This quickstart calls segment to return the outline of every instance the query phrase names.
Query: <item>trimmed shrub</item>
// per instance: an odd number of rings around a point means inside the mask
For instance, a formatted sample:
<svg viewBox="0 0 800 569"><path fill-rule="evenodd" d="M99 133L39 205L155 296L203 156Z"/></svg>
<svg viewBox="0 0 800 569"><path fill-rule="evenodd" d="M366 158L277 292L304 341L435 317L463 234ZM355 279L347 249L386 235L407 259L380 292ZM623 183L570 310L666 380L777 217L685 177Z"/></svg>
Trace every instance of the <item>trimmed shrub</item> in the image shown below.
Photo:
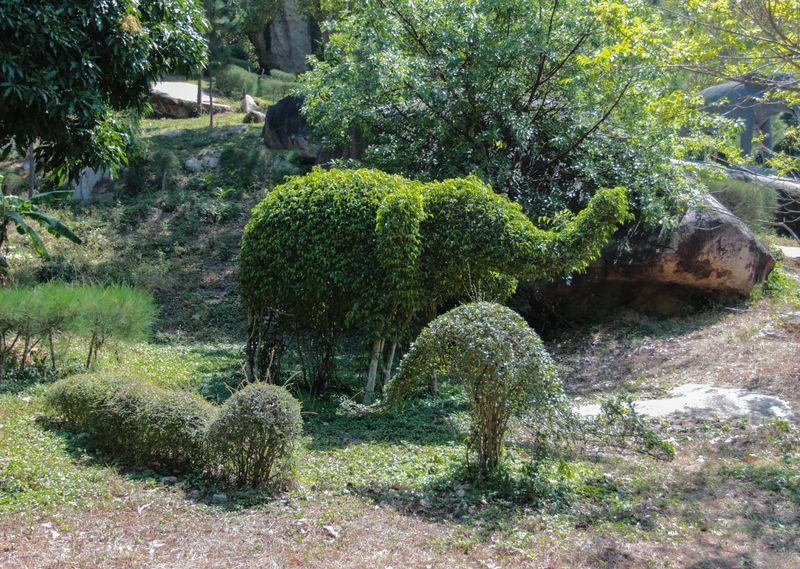
<svg viewBox="0 0 800 569"><path fill-rule="evenodd" d="M221 475L239 485L254 487L262 486L275 487L289 479L293 466L293 456L302 431L302 421L299 401L292 397L287 390L279 386L259 383L250 385L232 396L223 406L217 418L210 426L207 437L209 451L213 459L218 463Z"/></svg>
<svg viewBox="0 0 800 569"><path fill-rule="evenodd" d="M92 375L78 375L60 380L50 386L45 397L45 401L49 410L63 421L66 427L72 430L84 430L89 422L89 417L110 386L106 378Z"/></svg>
<svg viewBox="0 0 800 569"><path fill-rule="evenodd" d="M152 398L137 412L138 434L140 450L140 458L179 471L205 467L205 435L216 414L216 408L198 395L186 392L157 390Z"/></svg>
<svg viewBox="0 0 800 569"><path fill-rule="evenodd" d="M193 394L167 391L141 381L95 374L69 377L52 385L46 394L46 402L52 414L60 417L71 430L86 432L97 446L112 455L139 463L156 463L161 467L179 471L203 464L205 431L215 416L214 407Z"/></svg>
<svg viewBox="0 0 800 569"><path fill-rule="evenodd" d="M479 474L486 475L498 465L502 456L504 441L512 416L530 415L533 422L556 427L539 433L557 433L559 423L569 412L561 383L556 374L554 366L539 337L518 314L501 305L485 302L460 306L437 318L422 331L403 360L397 375L387 391L390 404L403 400L420 383L426 384L438 374L463 384L472 401L472 422L467 451L475 452Z"/></svg>
<svg viewBox="0 0 800 569"><path fill-rule="evenodd" d="M46 402L51 411L65 420L69 428L87 433L97 446L107 452L116 456L134 459L138 458L143 445L139 444L139 430L138 413L154 396L154 388L142 382L97 374L75 376L58 381L50 387L46 396Z"/></svg>

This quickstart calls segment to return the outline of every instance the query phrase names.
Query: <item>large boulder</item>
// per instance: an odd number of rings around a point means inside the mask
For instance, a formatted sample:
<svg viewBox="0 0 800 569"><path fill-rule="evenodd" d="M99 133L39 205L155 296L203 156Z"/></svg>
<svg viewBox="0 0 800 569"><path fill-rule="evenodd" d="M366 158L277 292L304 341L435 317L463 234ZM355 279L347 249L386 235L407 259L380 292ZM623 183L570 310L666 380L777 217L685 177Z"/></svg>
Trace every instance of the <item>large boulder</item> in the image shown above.
<svg viewBox="0 0 800 569"><path fill-rule="evenodd" d="M730 295L746 295L756 285L764 281L774 266L774 260L766 247L757 240L747 226L712 196L706 196L698 205L689 209L676 229L634 243L631 253L613 263L606 262L597 270L606 280L681 285L719 294Z"/></svg>
<svg viewBox="0 0 800 569"><path fill-rule="evenodd" d="M261 110L259 106L250 94L245 94L242 101L241 108L241 112L245 114L255 111Z"/></svg>
<svg viewBox="0 0 800 569"><path fill-rule="evenodd" d="M249 36L255 48L259 63L263 70L277 69L290 73L301 73L308 70L307 58L314 50L317 43L321 38L319 26L303 7L301 2L297 0L277 0L271 22L260 31Z"/></svg>
<svg viewBox="0 0 800 569"><path fill-rule="evenodd" d="M265 121L262 133L266 147L275 150L291 150L297 152L301 161L309 163L314 163L318 161L320 153L320 145L311 140L311 129L300 112L304 100L300 97L290 96L282 99L275 104L267 108Z"/></svg>
<svg viewBox="0 0 800 569"><path fill-rule="evenodd" d="M622 306L632 306L639 311L668 315L678 314L694 301L711 297L731 297L747 295L754 287L765 280L773 268L774 260L766 247L757 240L748 227L714 198L708 195L697 205L689 209L675 229L656 234L632 236L629 248L620 253L620 247L609 247L603 257L589 268L585 274L574 277L570 283L554 285L543 292L545 304L557 307L559 314L570 317L601 316Z"/></svg>
<svg viewBox="0 0 800 569"><path fill-rule="evenodd" d="M183 119L197 116L197 88L195 84L178 82L160 82L152 84L150 100L155 118L172 118ZM223 104L213 103L214 114L218 114L231 111L231 107ZM208 96L204 95L201 100L201 107L204 113L208 113L212 105Z"/></svg>
<svg viewBox="0 0 800 569"><path fill-rule="evenodd" d="M91 201L110 201L113 197L114 184L110 172L105 168L97 170L87 167L82 170L78 179L72 183L73 199L80 201L85 204Z"/></svg>

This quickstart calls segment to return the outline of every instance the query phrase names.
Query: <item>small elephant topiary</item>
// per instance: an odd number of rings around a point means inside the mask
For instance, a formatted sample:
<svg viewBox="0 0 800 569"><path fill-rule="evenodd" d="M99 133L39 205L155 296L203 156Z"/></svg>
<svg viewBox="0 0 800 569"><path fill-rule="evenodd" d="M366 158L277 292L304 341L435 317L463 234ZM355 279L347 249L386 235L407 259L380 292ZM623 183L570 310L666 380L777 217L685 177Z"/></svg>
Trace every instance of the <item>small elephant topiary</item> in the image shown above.
<svg viewBox="0 0 800 569"><path fill-rule="evenodd" d="M525 414L535 422L556 422L569 416L565 395L554 366L539 337L517 313L501 305L485 302L479 302L460 306L435 319L420 334L403 360L396 376L387 388L388 402L401 403L417 385L427 385L431 377L438 374L463 385L472 402L472 422L468 448L475 453L478 471L484 475L496 468L502 457L504 440L512 417Z"/></svg>

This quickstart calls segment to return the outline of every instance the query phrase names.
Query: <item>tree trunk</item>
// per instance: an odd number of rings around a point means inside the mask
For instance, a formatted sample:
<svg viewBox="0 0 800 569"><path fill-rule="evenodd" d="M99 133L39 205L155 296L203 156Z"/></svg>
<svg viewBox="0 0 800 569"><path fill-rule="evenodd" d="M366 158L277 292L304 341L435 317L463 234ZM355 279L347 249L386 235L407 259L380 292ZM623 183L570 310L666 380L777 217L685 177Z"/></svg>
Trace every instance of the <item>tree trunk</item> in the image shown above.
<svg viewBox="0 0 800 569"><path fill-rule="evenodd" d="M52 331L48 331L49 348L51 359L51 366L53 371L57 370L56 369L56 361L54 347L53 339L53 335Z"/></svg>
<svg viewBox="0 0 800 569"><path fill-rule="evenodd" d="M197 84L197 115L198 117L202 115L202 71L198 77Z"/></svg>
<svg viewBox="0 0 800 569"><path fill-rule="evenodd" d="M28 153L28 163L29 167L28 180L28 199L33 198L35 185L35 171L36 163L34 151L34 144L32 141L29 146Z"/></svg>
<svg viewBox="0 0 800 569"><path fill-rule="evenodd" d="M213 130L214 122L213 96L213 76L209 73L209 105L210 129L211 127Z"/></svg>
<svg viewBox="0 0 800 569"><path fill-rule="evenodd" d="M374 394L378 365L380 356L383 350L384 343L384 339L376 339L374 343L372 352L364 398L364 404L368 406L371 402Z"/></svg>
<svg viewBox="0 0 800 569"><path fill-rule="evenodd" d="M393 362L395 355L397 346L397 342L396 340L391 343L391 347L388 356L385 361L384 365L383 374L383 388L387 385L391 378Z"/></svg>

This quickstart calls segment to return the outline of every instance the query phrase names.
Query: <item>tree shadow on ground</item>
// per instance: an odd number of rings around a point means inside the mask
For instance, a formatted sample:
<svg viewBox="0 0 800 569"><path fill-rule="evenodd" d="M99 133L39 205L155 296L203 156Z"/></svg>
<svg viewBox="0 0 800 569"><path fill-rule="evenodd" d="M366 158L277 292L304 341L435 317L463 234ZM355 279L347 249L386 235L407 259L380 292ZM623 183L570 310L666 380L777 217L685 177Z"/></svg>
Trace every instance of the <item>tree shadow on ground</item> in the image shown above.
<svg viewBox="0 0 800 569"><path fill-rule="evenodd" d="M310 451L325 451L365 443L379 442L384 443L408 443L424 445L439 445L463 440L465 434L453 417L468 410L467 400L455 396L449 397L433 396L409 402L404 408L372 409L333 400L318 400L313 406L313 411L308 411L304 415L305 431L311 438Z"/></svg>

